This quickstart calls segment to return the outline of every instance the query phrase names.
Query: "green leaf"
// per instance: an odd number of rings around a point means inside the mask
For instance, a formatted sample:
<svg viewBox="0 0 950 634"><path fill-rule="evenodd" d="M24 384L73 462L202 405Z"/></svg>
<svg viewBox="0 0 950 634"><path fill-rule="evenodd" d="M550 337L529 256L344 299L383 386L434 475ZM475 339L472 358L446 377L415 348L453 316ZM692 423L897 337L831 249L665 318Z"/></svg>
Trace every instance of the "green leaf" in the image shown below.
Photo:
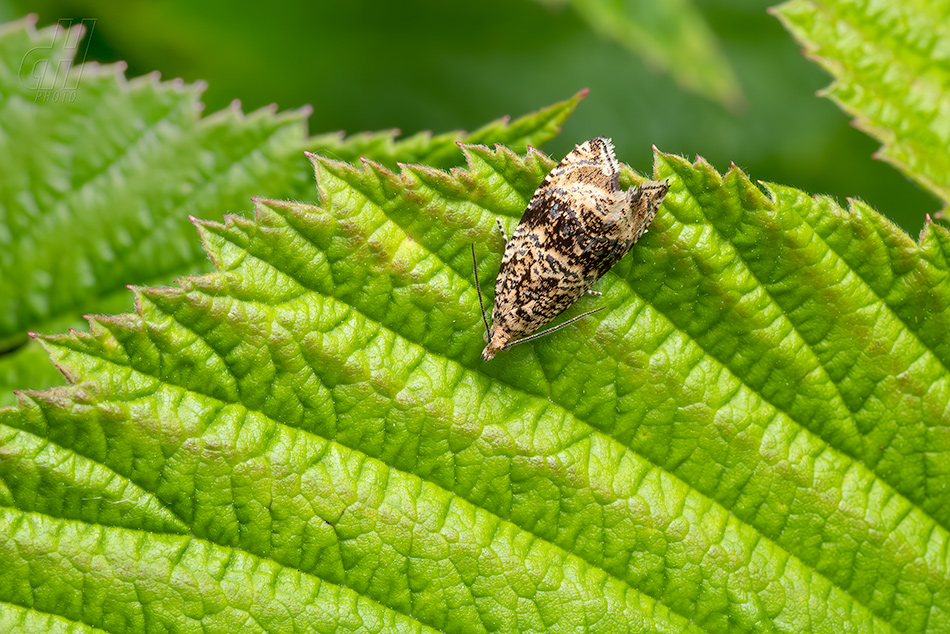
<svg viewBox="0 0 950 634"><path fill-rule="evenodd" d="M503 118L472 133L422 134L394 143L392 132L353 136L329 135L308 139L306 133L307 108L279 115L269 108L246 116L236 107L200 119L202 85L185 86L179 81L160 83L153 76L126 81L121 68L75 63L82 28L34 30L32 21L26 20L0 27L0 174L0 367L0 405L14 404L14 388L42 388L61 384L62 378L35 344L28 343L28 332L82 327L82 314L131 311L126 284L164 285L176 276L208 270L207 257L194 238L187 217L218 218L222 212L246 209L252 195L313 200L314 192L304 148L348 159L364 156L389 163L420 160L448 166L463 160L457 141L502 142L522 148L549 140L587 92L510 122Z"/></svg>
<svg viewBox="0 0 950 634"><path fill-rule="evenodd" d="M670 73L681 86L733 109L741 108L745 101L740 84L727 58L723 55L717 38L691 0L677 0L658 2L647 0L535 0L551 8L559 9L568 4L601 35L615 41L644 59L649 65ZM622 81L623 71L619 70L618 79Z"/></svg>
<svg viewBox="0 0 950 634"><path fill-rule="evenodd" d="M834 76L835 80L824 93L855 118L855 125L884 144L877 154L939 197L946 207L950 202L950 121L950 34L946 17L950 8L948 1L912 2L901 0L879 3L859 3L839 1L791 0L775 8L774 13L805 48L805 53Z"/></svg>
<svg viewBox="0 0 950 634"><path fill-rule="evenodd" d="M21 394L19 406L0 411L0 561L0 619L48 618L109 631L254 631L631 632L943 633L950 628L950 440L946 421L950 394L950 231L928 223L918 243L858 201L845 211L830 200L772 184L762 191L736 168L721 177L708 164L657 153L654 178L669 178L671 189L650 231L597 286L603 297L582 299L565 317L600 304L609 310L482 363L483 337L469 248L475 242L487 292L502 253L495 218L511 229L552 162L540 153L466 146L467 171L408 165L396 174L373 162L357 166L314 156L321 205L259 200L254 218L197 223L216 273L180 280L178 288L135 289L137 314L90 319L91 332L43 338L73 387Z"/></svg>

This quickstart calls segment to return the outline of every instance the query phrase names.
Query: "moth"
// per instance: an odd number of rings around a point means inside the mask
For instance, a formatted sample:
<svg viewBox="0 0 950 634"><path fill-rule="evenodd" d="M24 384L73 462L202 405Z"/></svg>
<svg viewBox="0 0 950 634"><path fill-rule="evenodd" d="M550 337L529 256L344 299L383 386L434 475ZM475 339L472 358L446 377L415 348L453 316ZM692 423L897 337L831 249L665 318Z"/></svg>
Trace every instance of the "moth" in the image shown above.
<svg viewBox="0 0 950 634"><path fill-rule="evenodd" d="M519 224L510 239L506 238L502 224L498 223L505 241L505 249L496 281L491 326L487 319L478 279L477 260L474 265L478 294L487 335L487 344L482 353L483 360L489 361L500 351L551 333L603 308L592 310L540 332L535 331L572 305L584 292L599 295L589 288L628 252L652 221L668 189L667 181L646 181L639 186L624 190L619 185L621 164L617 161L611 139L598 137L576 146L546 177L531 199Z"/></svg>

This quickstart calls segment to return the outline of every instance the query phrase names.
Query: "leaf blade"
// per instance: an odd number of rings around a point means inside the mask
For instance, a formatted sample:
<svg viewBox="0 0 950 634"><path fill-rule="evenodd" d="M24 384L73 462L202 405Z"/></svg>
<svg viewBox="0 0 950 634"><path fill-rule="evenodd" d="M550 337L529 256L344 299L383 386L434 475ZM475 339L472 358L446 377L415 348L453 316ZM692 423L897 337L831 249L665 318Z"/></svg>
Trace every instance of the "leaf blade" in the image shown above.
<svg viewBox="0 0 950 634"><path fill-rule="evenodd" d="M752 631L938 631L947 618L945 526L935 520L943 477L928 471L932 487L921 494L873 461L853 457L862 435L846 406L817 418L807 403L824 404L836 394L830 380L815 383L812 375L827 363L780 290L815 312L818 297L844 308L864 283L824 296L828 283L781 285L789 274L836 281L835 265L816 269L832 250L814 237L813 223L830 243L828 223L858 231L862 223L826 201L775 187L767 197L736 170L722 177L706 164L658 154L654 177L671 179L669 198L647 237L602 281L607 315L506 354L503 364L480 364L481 331L467 248L472 240L492 241L496 216L510 223L552 163L537 152L521 158L502 148L468 147L469 169L448 174L416 165L395 173L367 162L362 168L315 158L322 207L262 200L255 218L198 224L205 244L220 273L183 280L179 289L138 290L139 316L95 320L90 334L45 339L57 363L96 396L96 415L75 412L69 402L40 399L52 440L117 471L164 500L206 539L254 553L275 533L299 536L316 503L330 524L342 519L340 509L391 509L390 523L376 527L377 514L360 512L340 535L376 539L380 530L406 548L380 561L380 543L352 547L353 562L372 556L372 565L342 569L314 545L283 544L267 553L281 564L321 575L402 612L414 580L427 589L412 615L438 628L450 596L424 585L442 561L419 576L400 577L410 534L442 539L456 531L464 541L439 545L456 572L470 569L468 537L503 534L486 552L514 553L519 544L532 543L541 560L565 566L578 589L607 578L606 612L571 613L609 615L620 606L656 616L651 631L727 631L736 625ZM277 468L301 474L322 469L335 468L311 487L287 486L281 499L267 496ZM921 259L893 225L878 224L897 265ZM904 308L942 298L948 283L937 267ZM459 621L494 627L503 612L459 610ZM729 348L713 325L725 309L738 336ZM85 416L108 433L69 434ZM916 446L897 424L894 450ZM781 255L777 263L756 255L764 243ZM942 421L936 409L924 420L937 435ZM804 384L801 406L783 384ZM370 570L378 571L389 596L372 587ZM946 232L934 226L930 243L947 244ZM512 570L513 578L532 586L531 575ZM904 398L937 398L920 394L912 384ZM109 438L115 447L92 444L92 438ZM555 597L580 597L567 586ZM497 270L498 250L487 259Z"/></svg>

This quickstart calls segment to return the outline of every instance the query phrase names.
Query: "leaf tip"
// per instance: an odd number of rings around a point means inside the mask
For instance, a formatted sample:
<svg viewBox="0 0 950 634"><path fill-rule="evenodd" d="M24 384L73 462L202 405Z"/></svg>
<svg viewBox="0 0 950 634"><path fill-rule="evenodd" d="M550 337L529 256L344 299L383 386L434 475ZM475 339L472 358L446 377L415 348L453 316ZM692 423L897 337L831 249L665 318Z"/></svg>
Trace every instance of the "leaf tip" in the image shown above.
<svg viewBox="0 0 950 634"><path fill-rule="evenodd" d="M395 178L395 173L382 163L367 157L359 157L364 167L364 173L369 172L388 178Z"/></svg>
<svg viewBox="0 0 950 634"><path fill-rule="evenodd" d="M124 287L128 290L133 294L136 306L138 305L139 299L145 287L140 286L132 284L129 284ZM90 320L90 316L84 316L84 319ZM95 316L97 318L101 316Z"/></svg>

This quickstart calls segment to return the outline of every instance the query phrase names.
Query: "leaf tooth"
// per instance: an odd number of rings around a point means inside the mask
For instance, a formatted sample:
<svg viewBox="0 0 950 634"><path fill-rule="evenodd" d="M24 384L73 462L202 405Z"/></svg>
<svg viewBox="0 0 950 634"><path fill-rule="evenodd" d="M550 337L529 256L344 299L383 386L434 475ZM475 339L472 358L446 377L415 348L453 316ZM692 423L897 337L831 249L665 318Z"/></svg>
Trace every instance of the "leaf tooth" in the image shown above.
<svg viewBox="0 0 950 634"><path fill-rule="evenodd" d="M19 411L28 423L21 428L32 434L45 438L49 437L50 431L47 426L48 422L45 410L50 407L63 411L76 410L78 405L86 405L95 401L96 397L94 393L90 391L88 383L76 385L61 386L40 390L17 390Z"/></svg>
<svg viewBox="0 0 950 634"><path fill-rule="evenodd" d="M706 178L711 184L715 184L716 187L721 186L722 180L722 176L714 166L701 155L696 155L695 159L691 165L692 169L697 171Z"/></svg>
<svg viewBox="0 0 950 634"><path fill-rule="evenodd" d="M363 144L370 143L374 143L382 145L388 150L392 150L397 138L401 133L400 128L390 128L377 131L363 131L349 135L342 131L337 132L340 141L348 140Z"/></svg>
<svg viewBox="0 0 950 634"><path fill-rule="evenodd" d="M448 138L452 138L459 135L463 135L467 134L461 130L449 131L435 136L432 130L422 130L407 137L397 142L394 139L393 147L394 151L396 143L402 143L407 145L411 145L417 143L431 144L436 139L443 137ZM400 130L396 129L396 134L401 134Z"/></svg>
<svg viewBox="0 0 950 634"><path fill-rule="evenodd" d="M314 175L317 193L317 199L320 204L325 204L329 197L329 193L323 185L322 172L324 168L324 164L321 159L320 155L304 150L304 154L311 163Z"/></svg>
<svg viewBox="0 0 950 634"><path fill-rule="evenodd" d="M225 267L225 261L221 250L224 245L224 242L219 230L224 228L223 224L213 221L200 219L190 215L189 218L195 227L202 245L204 251L211 261L216 270L223 270Z"/></svg>
<svg viewBox="0 0 950 634"><path fill-rule="evenodd" d="M490 155L493 151L488 147L481 144L473 144L460 142L456 143L462 152L469 171L473 171L476 160L484 160L485 155Z"/></svg>
<svg viewBox="0 0 950 634"><path fill-rule="evenodd" d="M433 166L422 164L405 163L399 162L398 165L402 173L404 173L410 178L422 180L429 183L441 182L447 179L448 174L455 174L458 172L457 168L450 168L449 172Z"/></svg>
<svg viewBox="0 0 950 634"><path fill-rule="evenodd" d="M236 124L242 127L264 123L271 127L277 128L287 124L295 122L299 124L300 128L296 133L301 135L305 134L307 119L312 112L312 106L306 105L292 110L280 111L275 103L269 104L256 109L248 113L244 113L240 100L235 99L230 102L228 106L201 119L198 123L199 127L211 127L229 124Z"/></svg>
<svg viewBox="0 0 950 634"><path fill-rule="evenodd" d="M921 231L918 243L923 251L930 251L937 249L944 254L945 261L947 255L950 255L950 230L942 224L933 221L928 214L927 219Z"/></svg>
<svg viewBox="0 0 950 634"><path fill-rule="evenodd" d="M426 196L421 190L425 188L434 190L445 196L458 199L464 199L472 196L472 190L478 186L477 180L473 178L469 171L454 167L447 171L426 165L414 164L400 164L402 177L405 184L405 188L402 193L407 199L420 206L426 206L430 201L432 196Z"/></svg>
<svg viewBox="0 0 950 634"><path fill-rule="evenodd" d="M336 174L351 172L358 173L359 169L351 163L327 157L307 151L303 154L309 159L316 169L326 170Z"/></svg>
<svg viewBox="0 0 950 634"><path fill-rule="evenodd" d="M482 144L460 143L459 145L467 162L470 171L474 171L474 159L476 158L493 163L500 159L508 163L524 164L524 160L519 157L515 151L504 145L496 144L492 148ZM538 154L538 151L531 147L526 154Z"/></svg>
<svg viewBox="0 0 950 634"><path fill-rule="evenodd" d="M312 136L308 140L307 144L310 146L319 145L335 145L343 143L347 136L344 130L336 130L338 131L327 132ZM376 133L380 134L388 132L384 130Z"/></svg>
<svg viewBox="0 0 950 634"><path fill-rule="evenodd" d="M340 223L321 207L306 203L287 200L272 200L258 199L255 203L261 207L256 212L266 217L272 226L289 227L302 236L302 227L307 227L308 241L312 241L314 230L318 230L322 233L337 231Z"/></svg>
<svg viewBox="0 0 950 634"><path fill-rule="evenodd" d="M872 227L880 235L884 238L890 248L897 248L903 250L917 251L918 245L916 241L904 231L901 227L885 216L875 211L869 204L858 198L847 197L849 215L852 222L858 222Z"/></svg>
<svg viewBox="0 0 950 634"><path fill-rule="evenodd" d="M465 169L457 167L452 167L446 170L424 165L411 164L402 166L401 175L405 184L402 194L406 200L421 209L425 209L427 213L441 213L437 208L447 201L476 201L485 192L482 184L472 173ZM438 202L430 192L437 192L443 200Z"/></svg>
<svg viewBox="0 0 950 634"><path fill-rule="evenodd" d="M350 163L329 158L309 152L304 153L313 165L319 202L327 211L334 207L332 189L328 186L327 175L333 176L347 183L359 182L365 172L365 166L362 171Z"/></svg>
<svg viewBox="0 0 950 634"><path fill-rule="evenodd" d="M555 162L547 153L535 147L529 146L526 152L525 163L542 163L546 165L551 164L553 165Z"/></svg>
<svg viewBox="0 0 950 634"><path fill-rule="evenodd" d="M775 209L772 201L746 173L732 162L730 168L722 179L723 188L728 188L733 190L737 199L741 201L744 209L749 211L760 212Z"/></svg>
<svg viewBox="0 0 950 634"><path fill-rule="evenodd" d="M137 302L143 304L146 302L153 305L166 306L176 305L186 298L188 294L187 289L180 287L140 287L135 289L136 297ZM196 279L198 277L190 278L184 283L189 284L191 279Z"/></svg>
<svg viewBox="0 0 950 634"><path fill-rule="evenodd" d="M86 345L93 342L90 334L70 330L66 333L53 335L34 335L33 337L49 356L52 363L63 375L70 384L80 384L84 375L81 365L73 362L72 353L83 351ZM32 393L34 398L40 398L46 391L26 391Z"/></svg>
<svg viewBox="0 0 950 634"><path fill-rule="evenodd" d="M321 204L324 210L338 217L346 217L359 210L351 205L338 203L334 198L334 192L341 191L340 187L331 183L329 175L342 182L346 190L356 190L360 196L379 208L392 207L392 201L400 199L417 205L423 202L409 186L411 182L396 174L380 163L367 159L362 160L361 167L357 167L345 162L314 156L312 160L318 167L318 188L321 193ZM339 197L345 201L348 194L343 190Z"/></svg>
<svg viewBox="0 0 950 634"><path fill-rule="evenodd" d="M716 169L702 157L697 155L691 164L685 157L660 152L656 156L654 167L654 178L671 180L671 190L664 199L663 204L668 209L684 205L693 210L689 215L694 222L707 223L702 219L701 206L709 204L708 199L718 199L727 195L722 190L722 177ZM686 216L679 219L684 221Z"/></svg>
<svg viewBox="0 0 950 634"><path fill-rule="evenodd" d="M367 158L361 158L361 162L363 166L363 174L368 175L372 175L376 182L384 187L384 195L388 197L402 195L407 191L412 191L407 188L410 182L403 178L401 173L402 169L398 174L383 164L374 160Z"/></svg>
<svg viewBox="0 0 950 634"><path fill-rule="evenodd" d="M204 110L204 105L200 100L200 96L208 87L207 82L203 80L187 83L179 77L162 82L160 71L155 71L129 79L126 74L127 66L126 62L119 62L112 64L97 64L88 70L99 76L112 75L124 91L131 92L145 90L174 93L184 96L195 114ZM85 77L89 64L83 64L82 69Z"/></svg>
<svg viewBox="0 0 950 634"><path fill-rule="evenodd" d="M469 178L478 185L478 190L484 193L492 201L494 213L520 218L524 211L525 206L544 177L555 165L554 161L537 150L527 150L525 159L519 156L508 148L501 146L491 149L484 146L468 146L466 156ZM492 180L498 184L492 185Z"/></svg>
<svg viewBox="0 0 950 634"><path fill-rule="evenodd" d="M90 330L88 333L71 329L67 333L54 335L35 337L39 343L50 356L51 360L72 385L93 379L103 362L128 366L130 362L128 352L115 332L141 330L142 322L138 315L127 314L110 316L87 316Z"/></svg>
<svg viewBox="0 0 950 634"><path fill-rule="evenodd" d="M688 174L692 171L692 166L686 158L680 155L668 153L660 151L654 146L654 179L660 179L665 178L672 174L676 174L680 176ZM697 161L701 161L706 162L697 155Z"/></svg>
<svg viewBox="0 0 950 634"><path fill-rule="evenodd" d="M771 181L757 180L758 185L763 192L768 198L770 206L777 207L778 203L776 191L776 187L781 187Z"/></svg>
<svg viewBox="0 0 950 634"><path fill-rule="evenodd" d="M25 30L32 42L36 42L40 38L40 34L36 28L39 17L36 13L30 13L17 20L6 23L0 24L0 37L5 37L16 33L21 30ZM53 30L63 28L58 24L47 28Z"/></svg>
<svg viewBox="0 0 950 634"><path fill-rule="evenodd" d="M248 241L246 226L241 220L251 222L238 216L225 217L225 223L211 222L196 224L197 229L205 251L218 273L225 273L240 266L246 255L245 251Z"/></svg>

